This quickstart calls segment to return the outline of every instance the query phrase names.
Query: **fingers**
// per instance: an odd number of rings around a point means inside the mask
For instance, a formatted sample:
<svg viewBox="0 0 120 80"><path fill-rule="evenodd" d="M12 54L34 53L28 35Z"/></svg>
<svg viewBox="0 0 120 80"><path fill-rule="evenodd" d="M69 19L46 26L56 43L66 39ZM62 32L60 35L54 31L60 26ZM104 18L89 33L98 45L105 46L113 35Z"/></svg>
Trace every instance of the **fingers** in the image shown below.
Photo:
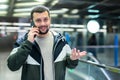
<svg viewBox="0 0 120 80"><path fill-rule="evenodd" d="M38 28L31 28L28 34L28 40L32 42L33 42L36 35L38 36L39 35L39 31Z"/></svg>
<svg viewBox="0 0 120 80"><path fill-rule="evenodd" d="M38 35L39 31L38 28L31 28L29 34L28 32L28 36L31 35Z"/></svg>
<svg viewBox="0 0 120 80"><path fill-rule="evenodd" d="M78 51L75 47L73 50L72 48L72 53L70 57L73 61L74 60L81 58L79 57L82 57L86 55L86 51L79 52L81 51L79 49Z"/></svg>
<svg viewBox="0 0 120 80"><path fill-rule="evenodd" d="M77 52L80 52L80 50L76 50L76 48L72 49L72 51L73 55L72 53L73 56L78 56L80 54Z"/></svg>
<svg viewBox="0 0 120 80"><path fill-rule="evenodd" d="M38 28L31 28L30 31L31 34L38 34L39 32Z"/></svg>

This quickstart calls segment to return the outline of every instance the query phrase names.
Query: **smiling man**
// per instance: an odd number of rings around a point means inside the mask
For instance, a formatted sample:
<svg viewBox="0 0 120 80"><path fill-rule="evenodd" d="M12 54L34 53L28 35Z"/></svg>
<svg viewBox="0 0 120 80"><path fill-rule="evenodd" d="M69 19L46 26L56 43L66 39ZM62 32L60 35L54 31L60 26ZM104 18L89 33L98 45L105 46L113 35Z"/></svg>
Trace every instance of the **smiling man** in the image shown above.
<svg viewBox="0 0 120 80"><path fill-rule="evenodd" d="M70 68L74 68L76 67L78 63L78 59L86 54L86 52L85 51L81 52L75 48L71 50L71 49L67 42L62 34L50 30L50 26L51 22L50 13L48 8L44 6L36 6L31 12L31 20L32 26L28 33L22 38L16 41L17 42L13 45L15 46L11 52L9 57L8 58L8 66L10 70L15 71L21 68L22 66L22 73L21 80L65 80L65 77L66 67Z"/></svg>

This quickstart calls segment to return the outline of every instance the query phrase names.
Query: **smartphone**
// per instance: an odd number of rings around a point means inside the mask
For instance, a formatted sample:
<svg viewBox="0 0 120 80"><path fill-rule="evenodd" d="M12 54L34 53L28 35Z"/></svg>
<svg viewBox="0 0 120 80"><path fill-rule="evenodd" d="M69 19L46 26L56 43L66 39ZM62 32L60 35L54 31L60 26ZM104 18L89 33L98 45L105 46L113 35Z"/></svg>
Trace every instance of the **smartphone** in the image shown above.
<svg viewBox="0 0 120 80"><path fill-rule="evenodd" d="M32 27L35 27L34 21L32 21L31 24Z"/></svg>
<svg viewBox="0 0 120 80"><path fill-rule="evenodd" d="M31 27L35 27L34 21L31 22ZM34 39L36 36L37 35L34 35Z"/></svg>
<svg viewBox="0 0 120 80"><path fill-rule="evenodd" d="M32 21L31 24L32 27L36 27L34 23L34 21ZM33 36L36 37L36 36L37 35ZM39 33L40 35L40 32Z"/></svg>

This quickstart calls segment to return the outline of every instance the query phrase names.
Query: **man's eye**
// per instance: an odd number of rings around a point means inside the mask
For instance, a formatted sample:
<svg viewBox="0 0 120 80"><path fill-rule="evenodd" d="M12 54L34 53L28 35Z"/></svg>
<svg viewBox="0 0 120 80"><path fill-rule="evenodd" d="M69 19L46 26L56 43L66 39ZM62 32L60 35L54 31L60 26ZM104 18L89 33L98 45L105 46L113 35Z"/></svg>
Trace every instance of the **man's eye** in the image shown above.
<svg viewBox="0 0 120 80"><path fill-rule="evenodd" d="M34 20L37 22L38 22L42 21L39 19Z"/></svg>
<svg viewBox="0 0 120 80"><path fill-rule="evenodd" d="M44 21L48 21L48 18L45 18Z"/></svg>

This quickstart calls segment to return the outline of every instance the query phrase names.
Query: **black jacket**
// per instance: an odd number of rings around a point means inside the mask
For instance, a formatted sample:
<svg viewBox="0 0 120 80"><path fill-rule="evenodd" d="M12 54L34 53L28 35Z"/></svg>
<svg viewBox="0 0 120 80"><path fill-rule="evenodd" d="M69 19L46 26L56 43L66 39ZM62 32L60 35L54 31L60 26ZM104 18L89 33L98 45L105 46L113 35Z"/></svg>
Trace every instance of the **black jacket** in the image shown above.
<svg viewBox="0 0 120 80"><path fill-rule="evenodd" d="M10 70L15 71L21 68L22 65L22 73L21 80L44 80L43 67L44 65L43 64L44 62L41 56L41 52L39 48L37 43L36 42L32 43L27 40L27 33L24 37L16 41L16 42L13 49L10 54L10 57L9 55L7 62L8 60L8 66ZM53 56L54 60L53 58L54 72L55 80L65 80L65 77L66 67L71 68L75 68L77 66L78 62L78 60L73 60L75 61L70 60L70 55L71 51L70 47L67 43L65 39L61 34L54 32L52 32L54 36L54 41L53 52Z"/></svg>

